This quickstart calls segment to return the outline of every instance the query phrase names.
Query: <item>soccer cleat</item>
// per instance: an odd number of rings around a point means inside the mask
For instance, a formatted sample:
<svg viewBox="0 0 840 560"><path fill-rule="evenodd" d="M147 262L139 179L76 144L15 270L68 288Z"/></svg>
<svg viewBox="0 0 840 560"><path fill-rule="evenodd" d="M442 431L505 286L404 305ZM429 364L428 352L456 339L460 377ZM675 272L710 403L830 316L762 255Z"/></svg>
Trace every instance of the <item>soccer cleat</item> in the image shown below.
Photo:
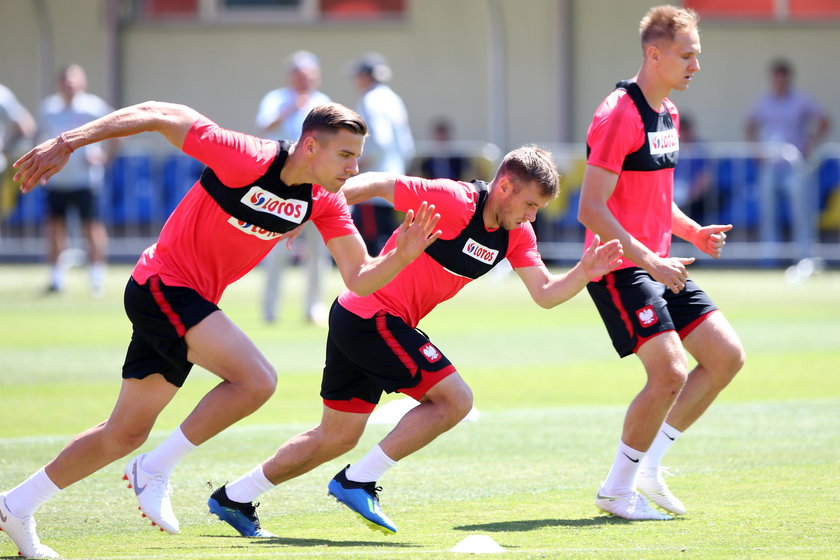
<svg viewBox="0 0 840 560"><path fill-rule="evenodd" d="M664 480L663 475L670 474L665 468L660 467L656 469L640 469L638 473L636 483L638 490L658 506L665 510L677 515L682 515L686 513L686 509L684 505L670 490Z"/></svg>
<svg viewBox="0 0 840 560"><path fill-rule="evenodd" d="M5 506L6 493L0 493L0 531L5 531L19 549L19 556L42 559L47 558L60 558L59 554L51 548L41 543L36 531L36 523L32 515L22 518L16 516Z"/></svg>
<svg viewBox="0 0 840 560"><path fill-rule="evenodd" d="M364 522L372 529L388 534L397 533L397 527L382 511L379 504L378 493L382 487L377 487L375 482L362 483L348 480L346 476L348 465L328 483L328 495L333 496L336 500L361 516Z"/></svg>
<svg viewBox="0 0 840 560"><path fill-rule="evenodd" d="M624 519L633 520L669 520L674 518L659 511L650 505L647 499L636 491L620 496L615 497L604 495L600 488L596 496L596 506L603 511L610 514Z"/></svg>
<svg viewBox="0 0 840 560"><path fill-rule="evenodd" d="M128 480L128 488L132 488L139 503L139 508L142 512L142 516L150 519L152 526L157 526L162 530L176 535L179 531L179 523L173 511L170 498L172 490L168 483L168 477L162 473L149 473L142 469L141 462L145 454L141 454L130 461L126 467L123 480Z"/></svg>
<svg viewBox="0 0 840 560"><path fill-rule="evenodd" d="M229 524L244 537L275 537L277 536L261 528L259 519L256 512L256 508L260 503L242 503L231 500L227 495L225 484L214 491L208 501L209 511L221 520Z"/></svg>

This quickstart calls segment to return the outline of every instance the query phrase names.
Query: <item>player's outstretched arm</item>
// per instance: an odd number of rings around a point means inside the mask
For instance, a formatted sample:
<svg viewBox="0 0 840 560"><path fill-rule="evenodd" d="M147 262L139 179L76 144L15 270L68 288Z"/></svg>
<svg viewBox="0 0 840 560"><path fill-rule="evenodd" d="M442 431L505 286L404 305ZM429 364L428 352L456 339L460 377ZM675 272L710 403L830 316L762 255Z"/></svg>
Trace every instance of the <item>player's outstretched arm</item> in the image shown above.
<svg viewBox="0 0 840 560"><path fill-rule="evenodd" d="M441 231L435 229L440 218L440 214L435 213L435 207L423 201L415 214L411 209L407 212L405 218L398 231L395 248L388 252L377 257L368 256L362 237L357 233L328 240L327 246L335 260L347 288L361 296L368 295L383 286L392 279L441 235Z"/></svg>
<svg viewBox="0 0 840 560"><path fill-rule="evenodd" d="M20 183L20 190L26 193L39 184L44 184L64 167L73 151L84 146L106 140L133 135L147 131L159 132L180 150L192 124L199 118L200 114L187 106L161 102L151 101L120 109L79 127L65 132L38 145L14 163L14 167L17 171L14 176L14 181Z"/></svg>
<svg viewBox="0 0 840 560"><path fill-rule="evenodd" d="M392 203L394 202L394 187L398 176L394 174L382 172L367 172L352 177L346 181L341 190L345 197L348 205L356 204L378 196Z"/></svg>
<svg viewBox="0 0 840 560"><path fill-rule="evenodd" d="M544 265L531 267L517 268L516 271L526 286L533 300L542 307L551 308L570 299L582 290L588 282L612 271L619 265L623 252L621 244L616 238L600 245L600 238L596 235L592 243L587 249L581 259L574 267L564 274L556 275L550 273Z"/></svg>

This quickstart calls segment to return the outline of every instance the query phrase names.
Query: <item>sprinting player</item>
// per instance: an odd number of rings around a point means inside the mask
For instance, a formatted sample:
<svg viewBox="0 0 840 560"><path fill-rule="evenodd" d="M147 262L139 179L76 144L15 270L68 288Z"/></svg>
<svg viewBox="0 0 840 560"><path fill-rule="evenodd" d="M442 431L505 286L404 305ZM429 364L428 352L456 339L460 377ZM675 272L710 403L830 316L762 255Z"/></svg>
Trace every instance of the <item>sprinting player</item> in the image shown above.
<svg viewBox="0 0 840 560"><path fill-rule="evenodd" d="M627 410L622 435L611 471L596 495L596 505L605 512L627 519L664 520L672 517L652 507L638 489L657 505L673 514L685 514L685 506L671 493L661 476L660 460L672 442L700 416L744 364L744 350L734 330L705 293L689 278L685 267L695 259L669 256L672 233L713 257L720 257L730 225L699 226L673 203L673 169L677 161L679 120L677 109L667 97L673 89L686 90L699 67L700 40L695 12L666 5L652 8L640 22L643 63L635 78L620 83L596 111L587 135L588 159L582 187L579 219L587 228L587 247L601 239L621 241L626 257L621 267L587 286L617 350L622 357L635 353L645 367L648 381ZM699 363L690 373L685 350Z"/></svg>
<svg viewBox="0 0 840 560"><path fill-rule="evenodd" d="M441 237L391 282L367 296L344 291L332 305L321 393L324 402L321 424L290 439L271 457L240 478L215 490L208 502L210 510L245 536L260 536L261 528L252 502L264 492L354 448L383 392L400 392L420 401L377 446L358 462L341 470L329 483L327 492L359 515L373 528L391 534L398 528L380 509L376 481L391 467L457 424L472 409L472 392L445 355L416 326L436 305L455 296L462 288L507 258L522 280L536 304L549 309L576 295L591 279L609 272L622 252L618 241L591 245L577 265L565 274L551 275L539 255L532 223L538 211L558 194L558 176L550 153L535 147L521 147L506 155L490 185L480 182L467 183L446 179L432 180L374 172L360 175L347 182L344 192L350 205L377 195L391 202L397 210L411 212L428 202L441 210ZM396 231L382 250L393 251Z"/></svg>
<svg viewBox="0 0 840 560"><path fill-rule="evenodd" d="M376 258L369 257L339 191L348 178L357 173L367 125L356 113L339 104L322 105L310 111L297 143L261 139L222 128L187 106L151 101L116 111L38 146L15 163L22 192L27 192L60 171L74 150L91 143L147 131L158 132L177 147L208 166L168 219L157 242L143 252L126 286L125 307L134 329L122 372L124 382L110 419L76 436L58 456L16 488L0 495L0 524L26 557L57 557L52 549L40 543L32 516L35 509L54 494L138 448L145 441L157 417L184 382L193 364L198 364L223 380L208 392L176 431L154 450L134 457L124 469L145 516L166 532L177 533L180 526L170 503L169 477L175 465L190 451L258 408L274 393L277 373L254 344L217 306L225 288L257 265L285 233L310 219L321 232L349 290L366 295L383 285L438 237L433 207L424 204L405 216L396 244Z"/></svg>

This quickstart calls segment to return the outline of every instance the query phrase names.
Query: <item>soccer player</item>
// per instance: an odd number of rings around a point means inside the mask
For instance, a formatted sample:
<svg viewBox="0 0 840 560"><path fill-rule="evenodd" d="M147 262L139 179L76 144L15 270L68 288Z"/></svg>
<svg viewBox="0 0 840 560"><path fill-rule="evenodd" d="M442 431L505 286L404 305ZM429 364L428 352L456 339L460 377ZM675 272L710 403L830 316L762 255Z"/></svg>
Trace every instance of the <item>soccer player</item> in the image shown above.
<svg viewBox="0 0 840 560"><path fill-rule="evenodd" d="M462 288L507 258L536 303L550 309L577 294L591 279L609 272L622 252L618 241L591 245L578 264L565 274L551 275L539 255L532 223L538 211L558 194L558 176L550 153L535 147L523 147L506 154L489 186L482 182L465 183L447 179L427 179L377 172L364 173L348 181L344 191L350 205L377 195L391 202L398 211L413 212L428 201L441 211L441 237L388 284L366 296L345 290L332 305L322 386L323 414L320 425L286 441L274 455L240 478L215 490L208 502L210 510L245 536L263 536L252 501L264 492L354 448L383 392L400 392L420 401L379 444L358 462L340 471L329 483L327 491L375 529L391 534L398 529L379 507L377 480L391 467L458 423L472 409L472 391L443 353L416 325L440 303L455 296ZM396 240L395 231L382 250L392 251Z"/></svg>
<svg viewBox="0 0 840 560"><path fill-rule="evenodd" d="M359 295L369 294L390 280L439 236L433 206L424 204L409 212L399 230L397 243L375 258L368 255L339 190L348 178L357 173L367 125L356 113L339 104L321 105L309 113L297 143L262 139L224 129L189 107L161 102L147 102L117 111L42 143L16 162L16 179L25 193L48 180L64 166L73 151L88 144L147 131L158 132L178 148L208 166L165 223L158 241L142 254L125 289L125 308L134 328L122 372L122 387L110 419L76 436L57 457L16 488L0 495L0 525L25 556L42 558L57 557L52 549L40 543L32 516L35 509L54 494L138 448L145 441L157 417L184 382L194 363L221 377L221 383L208 392L175 432L153 451L134 457L124 470L144 515L166 532L177 533L180 525L172 510L168 480L175 464L193 449L263 405L276 389L276 371L254 344L217 306L226 287L257 265L285 234L310 219L322 234L348 288Z"/></svg>
<svg viewBox="0 0 840 560"><path fill-rule="evenodd" d="M693 11L666 5L652 8L640 22L643 62L636 77L620 83L597 109L587 134L588 158L582 188L579 219L587 228L587 246L608 239L620 239L626 256L619 268L586 286L621 358L636 353L645 368L648 381L627 409L623 431L611 471L596 494L596 504L602 510L622 518L638 520L664 520L672 517L654 508L638 490L663 509L674 514L685 514L684 504L672 494L663 480L660 461L667 448L701 415L744 364L744 350L734 330L712 301L689 277L685 267L695 259L670 256L671 235L677 235L716 259L720 256L730 225L699 226L673 203L673 171L678 155L679 116L676 107L667 97L672 90L686 90L699 68L700 45L697 16ZM689 372L686 351L696 359L697 365Z"/></svg>

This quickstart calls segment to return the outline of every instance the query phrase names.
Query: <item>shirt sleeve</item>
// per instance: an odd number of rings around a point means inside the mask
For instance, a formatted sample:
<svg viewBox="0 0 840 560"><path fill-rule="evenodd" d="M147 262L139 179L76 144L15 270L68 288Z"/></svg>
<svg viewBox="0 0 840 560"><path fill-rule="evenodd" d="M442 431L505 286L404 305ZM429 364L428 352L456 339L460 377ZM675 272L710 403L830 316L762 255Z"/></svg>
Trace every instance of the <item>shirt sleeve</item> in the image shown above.
<svg viewBox="0 0 840 560"><path fill-rule="evenodd" d="M222 128L214 122L202 116L193 125L187 135L183 147L184 153L200 161L214 172L225 185L235 188L250 184L264 174L276 156L278 147L276 142L229 130Z"/></svg>
<svg viewBox="0 0 840 560"><path fill-rule="evenodd" d="M630 97L625 94L619 95L617 90L603 102L596 112L590 125L587 136L587 143L590 149L587 163L618 174L621 172L625 157L640 148L644 141L644 133L641 118Z"/></svg>
<svg viewBox="0 0 840 560"><path fill-rule="evenodd" d="M404 212L411 209L416 211L420 204L424 201L435 205L435 211L440 214L441 218L437 226L442 232L441 239L454 239L467 226L475 210L477 194L471 186L465 183L448 179L425 179L417 177L402 176L398 178L395 184L394 205L396 210Z"/></svg>
<svg viewBox="0 0 840 560"><path fill-rule="evenodd" d="M346 203L345 197L340 193L330 193L318 185L313 185L313 211L310 219L319 231L325 243L333 238L356 234L358 230L353 221Z"/></svg>
<svg viewBox="0 0 840 560"><path fill-rule="evenodd" d="M511 231L510 234L508 251L506 257L509 261L514 269L535 266L543 265L543 261L537 247L537 242L535 233L530 223L523 223L521 226Z"/></svg>

